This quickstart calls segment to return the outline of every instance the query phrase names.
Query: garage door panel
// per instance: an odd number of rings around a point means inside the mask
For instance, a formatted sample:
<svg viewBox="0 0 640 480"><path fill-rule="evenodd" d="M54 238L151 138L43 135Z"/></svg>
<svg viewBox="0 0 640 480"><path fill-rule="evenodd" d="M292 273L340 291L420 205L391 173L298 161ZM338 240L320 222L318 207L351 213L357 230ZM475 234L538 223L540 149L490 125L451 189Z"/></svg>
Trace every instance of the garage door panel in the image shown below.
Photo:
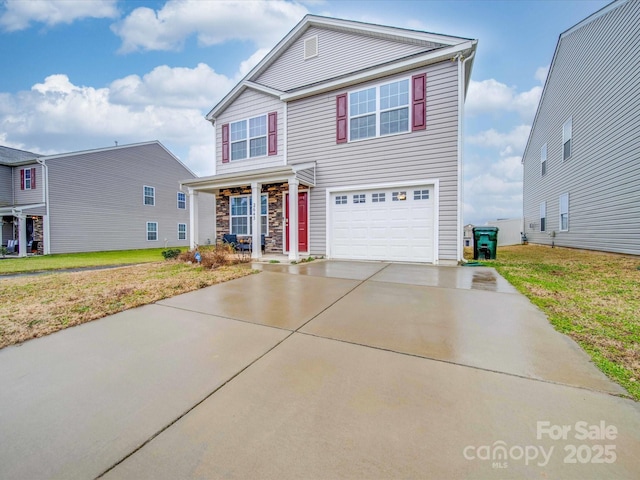
<svg viewBox="0 0 640 480"><path fill-rule="evenodd" d="M433 195L433 186L422 186L365 190L353 192L343 192L332 194L330 201L331 215L331 256L335 258L433 262L433 242L434 220ZM397 199L399 193L405 192L406 200L393 200L394 191ZM341 203L336 205L336 196L341 196Z"/></svg>

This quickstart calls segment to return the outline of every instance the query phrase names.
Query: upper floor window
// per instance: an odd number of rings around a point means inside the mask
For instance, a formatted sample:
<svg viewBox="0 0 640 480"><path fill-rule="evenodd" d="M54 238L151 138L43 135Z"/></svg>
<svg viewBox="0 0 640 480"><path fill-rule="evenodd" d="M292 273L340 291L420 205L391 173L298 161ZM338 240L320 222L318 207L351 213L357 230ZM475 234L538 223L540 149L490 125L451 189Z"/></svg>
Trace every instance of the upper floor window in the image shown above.
<svg viewBox="0 0 640 480"><path fill-rule="evenodd" d="M568 159L571 155L572 147L571 143L572 137L572 118L570 118L563 124L563 160Z"/></svg>
<svg viewBox="0 0 640 480"><path fill-rule="evenodd" d="M569 195L570 194L566 193L559 196L559 231L569 231Z"/></svg>
<svg viewBox="0 0 640 480"><path fill-rule="evenodd" d="M547 161L547 144L545 143L541 148L540 154L541 170L541 174L543 177L546 173Z"/></svg>
<svg viewBox="0 0 640 480"><path fill-rule="evenodd" d="M177 195L177 208L180 209L186 209L186 194L182 192L178 192Z"/></svg>
<svg viewBox="0 0 640 480"><path fill-rule="evenodd" d="M143 201L144 205L148 205L153 206L155 205L155 187L145 186L143 188Z"/></svg>
<svg viewBox="0 0 640 480"><path fill-rule="evenodd" d="M230 128L231 160L238 160L248 158L252 158L267 155L267 116L264 115L231 123Z"/></svg>
<svg viewBox="0 0 640 480"><path fill-rule="evenodd" d="M36 188L36 168L26 168L20 170L21 184L21 190L30 190Z"/></svg>
<svg viewBox="0 0 640 480"><path fill-rule="evenodd" d="M350 140L355 140L409 131L409 79L399 81L382 85L355 92L349 94L349 134Z"/></svg>
<svg viewBox="0 0 640 480"><path fill-rule="evenodd" d="M546 229L546 202L542 202L540 205L540 231L545 233Z"/></svg>

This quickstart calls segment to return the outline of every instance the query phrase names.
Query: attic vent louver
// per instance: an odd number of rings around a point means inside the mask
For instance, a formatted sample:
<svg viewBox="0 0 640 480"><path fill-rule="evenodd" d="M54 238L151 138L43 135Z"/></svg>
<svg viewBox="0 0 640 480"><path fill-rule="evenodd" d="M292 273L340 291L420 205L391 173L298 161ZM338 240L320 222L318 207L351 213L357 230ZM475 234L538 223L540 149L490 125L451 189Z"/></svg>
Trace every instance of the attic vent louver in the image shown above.
<svg viewBox="0 0 640 480"><path fill-rule="evenodd" d="M318 36L316 35L305 39L304 44L304 60L308 59L318 56Z"/></svg>

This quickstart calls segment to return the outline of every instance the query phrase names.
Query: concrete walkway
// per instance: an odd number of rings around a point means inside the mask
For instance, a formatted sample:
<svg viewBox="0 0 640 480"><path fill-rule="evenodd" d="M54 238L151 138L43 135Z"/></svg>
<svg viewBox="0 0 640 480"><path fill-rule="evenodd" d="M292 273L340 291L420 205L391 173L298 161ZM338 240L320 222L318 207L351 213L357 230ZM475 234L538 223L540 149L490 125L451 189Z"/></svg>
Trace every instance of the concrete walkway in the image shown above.
<svg viewBox="0 0 640 480"><path fill-rule="evenodd" d="M307 479L448 478L640 478L640 406L620 396L625 391L604 377L572 341L552 329L544 315L491 269L326 261L299 265L254 264L264 272L180 296L0 350L0 479L80 478L139 479L240 478Z"/></svg>

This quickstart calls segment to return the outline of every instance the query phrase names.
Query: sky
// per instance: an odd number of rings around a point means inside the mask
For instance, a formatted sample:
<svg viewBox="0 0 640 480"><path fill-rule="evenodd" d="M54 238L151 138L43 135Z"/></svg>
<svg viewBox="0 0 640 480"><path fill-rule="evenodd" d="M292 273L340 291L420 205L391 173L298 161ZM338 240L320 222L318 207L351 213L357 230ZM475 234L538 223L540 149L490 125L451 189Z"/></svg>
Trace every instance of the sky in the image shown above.
<svg viewBox="0 0 640 480"><path fill-rule="evenodd" d="M464 174L464 222L479 225L498 218L522 217L522 156L559 35L610 2L606 0L453 0L445 1L307 0L237 1L215 0L0 0L0 55L3 67L0 77L0 145L43 154L53 154L158 140L198 176L213 175L213 126L203 118L275 45L308 13L475 39L479 41L465 107Z"/></svg>

